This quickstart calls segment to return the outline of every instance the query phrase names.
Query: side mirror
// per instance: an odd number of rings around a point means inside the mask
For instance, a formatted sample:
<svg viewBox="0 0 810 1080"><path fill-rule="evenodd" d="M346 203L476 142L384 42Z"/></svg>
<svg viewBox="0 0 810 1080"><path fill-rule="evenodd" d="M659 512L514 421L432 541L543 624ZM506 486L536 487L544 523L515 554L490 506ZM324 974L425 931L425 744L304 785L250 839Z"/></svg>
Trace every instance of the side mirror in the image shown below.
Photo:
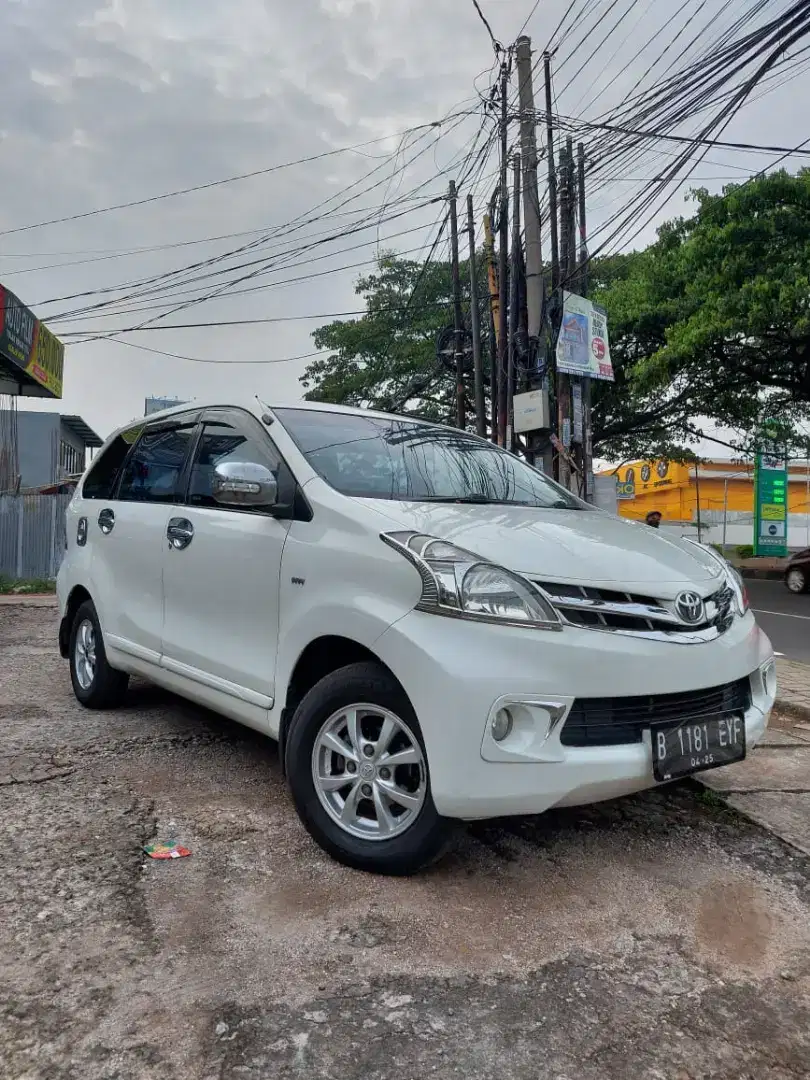
<svg viewBox="0 0 810 1080"><path fill-rule="evenodd" d="M215 501L222 506L241 507L273 507L278 501L278 485L275 476L264 466L256 463L224 462L214 467L212 479L212 495Z"/></svg>

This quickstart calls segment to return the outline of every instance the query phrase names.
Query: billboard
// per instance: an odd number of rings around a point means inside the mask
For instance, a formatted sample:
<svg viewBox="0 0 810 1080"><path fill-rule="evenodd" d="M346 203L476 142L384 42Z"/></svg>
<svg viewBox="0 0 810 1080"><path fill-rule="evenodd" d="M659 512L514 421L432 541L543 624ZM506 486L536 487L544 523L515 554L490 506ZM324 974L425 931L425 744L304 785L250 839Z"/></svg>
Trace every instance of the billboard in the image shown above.
<svg viewBox="0 0 810 1080"><path fill-rule="evenodd" d="M175 398L151 397L145 399L145 405L144 416L148 416L156 412L186 404L188 402Z"/></svg>
<svg viewBox="0 0 810 1080"><path fill-rule="evenodd" d="M63 386L64 346L17 296L0 284L0 364L15 381L32 384L39 390L39 396L61 398Z"/></svg>
<svg viewBox="0 0 810 1080"><path fill-rule="evenodd" d="M564 292L562 320L556 348L556 370L572 375L613 381L614 377L610 354L605 310L585 298L569 292Z"/></svg>

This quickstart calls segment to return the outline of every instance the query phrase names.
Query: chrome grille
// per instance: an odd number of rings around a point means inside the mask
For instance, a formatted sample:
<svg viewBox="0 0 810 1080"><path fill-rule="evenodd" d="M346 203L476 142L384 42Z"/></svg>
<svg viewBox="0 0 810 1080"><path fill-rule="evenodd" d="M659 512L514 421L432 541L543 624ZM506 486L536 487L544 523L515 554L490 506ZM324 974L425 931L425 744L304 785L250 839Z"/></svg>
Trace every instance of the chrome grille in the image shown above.
<svg viewBox="0 0 810 1080"><path fill-rule="evenodd" d="M704 620L697 624L686 624L678 614L673 601L612 589L565 584L538 580L536 584L545 592L564 621L571 625L603 631L637 634L683 641L689 643L711 639L725 632L734 621L734 593L728 585L704 599Z"/></svg>

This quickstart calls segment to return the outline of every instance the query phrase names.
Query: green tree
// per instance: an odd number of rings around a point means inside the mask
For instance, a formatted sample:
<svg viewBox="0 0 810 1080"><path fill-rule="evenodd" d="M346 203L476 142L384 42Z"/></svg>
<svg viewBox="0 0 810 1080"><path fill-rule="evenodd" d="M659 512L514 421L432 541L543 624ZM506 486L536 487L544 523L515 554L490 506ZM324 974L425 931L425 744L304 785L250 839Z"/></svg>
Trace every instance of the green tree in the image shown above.
<svg viewBox="0 0 810 1080"><path fill-rule="evenodd" d="M648 249L594 260L590 270L591 297L606 307L616 382L595 382L593 398L593 440L596 453L606 457L684 456L706 420L737 431L740 446L750 448L763 411L779 419L793 446L806 452L806 440L797 433L810 408L810 170L793 176L782 171L726 188L721 196L695 191L696 213L664 225ZM411 412L446 421L453 416L454 376L436 362L435 343L439 331L452 322L450 269L446 263L419 264L388 255L381 259L376 272L358 281L356 289L369 310L362 318L328 324L315 331L315 344L330 354L308 366L302 378L309 398ZM479 289L483 328L489 329L484 274Z"/></svg>
<svg viewBox="0 0 810 1080"><path fill-rule="evenodd" d="M806 449L798 424L807 416L810 392L810 173L803 169L796 177L782 171L725 188L722 196L696 191L697 213L662 227L657 242L645 251L595 263L595 295L608 309L611 345L617 372L616 385L596 388L595 422L601 443L615 454L647 453L668 446L674 454L696 433L696 421L702 417L737 431L740 446L752 446L762 413L778 418L794 447Z"/></svg>
<svg viewBox="0 0 810 1080"><path fill-rule="evenodd" d="M419 263L387 254L380 258L375 272L357 281L355 291L366 303L367 313L359 318L329 323L317 329L313 335L316 347L330 352L307 366L302 379L309 400L333 402L415 414L446 422L455 411L455 384L452 374L436 360L436 343L441 330L453 324L452 277L448 262ZM469 310L469 284L464 285L464 311ZM482 317L486 321L486 312L482 304Z"/></svg>

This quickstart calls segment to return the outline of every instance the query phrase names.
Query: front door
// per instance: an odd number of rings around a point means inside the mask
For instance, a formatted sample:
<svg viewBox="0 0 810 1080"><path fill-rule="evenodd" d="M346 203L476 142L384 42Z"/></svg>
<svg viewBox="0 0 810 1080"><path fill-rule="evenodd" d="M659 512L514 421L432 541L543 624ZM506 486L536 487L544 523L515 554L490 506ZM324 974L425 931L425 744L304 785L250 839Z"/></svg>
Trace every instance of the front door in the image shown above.
<svg viewBox="0 0 810 1080"><path fill-rule="evenodd" d="M272 707L278 634L279 582L282 552L291 522L275 518L268 509L222 507L213 499L211 482L214 467L221 462L262 464L278 476L280 493L292 479L267 433L255 418L237 409L220 409L206 413L191 469L185 506L173 510L164 543L164 620L162 640L163 665L170 670L263 708Z"/></svg>

